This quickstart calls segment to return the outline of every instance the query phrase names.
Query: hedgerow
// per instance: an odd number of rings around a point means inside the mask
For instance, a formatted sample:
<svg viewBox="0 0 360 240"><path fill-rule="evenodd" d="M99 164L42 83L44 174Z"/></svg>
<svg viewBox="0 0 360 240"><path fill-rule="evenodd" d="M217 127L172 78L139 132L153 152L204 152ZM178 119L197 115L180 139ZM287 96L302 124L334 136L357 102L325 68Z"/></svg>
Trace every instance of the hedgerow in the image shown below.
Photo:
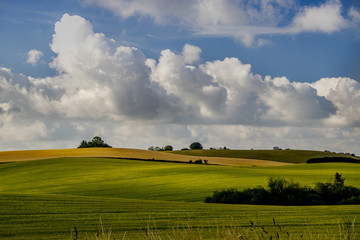
<svg viewBox="0 0 360 240"><path fill-rule="evenodd" d="M347 204L360 204L360 189L352 186L348 186L344 185L344 178L338 173L336 173L333 182L321 183L316 183L314 188L307 186L302 186L298 183L293 182L281 177L270 177L268 181L268 188L266 189L261 186L246 189L241 191L233 188L220 191L215 191L212 196L205 197L205 203L247 204L270 205L324 205Z"/></svg>

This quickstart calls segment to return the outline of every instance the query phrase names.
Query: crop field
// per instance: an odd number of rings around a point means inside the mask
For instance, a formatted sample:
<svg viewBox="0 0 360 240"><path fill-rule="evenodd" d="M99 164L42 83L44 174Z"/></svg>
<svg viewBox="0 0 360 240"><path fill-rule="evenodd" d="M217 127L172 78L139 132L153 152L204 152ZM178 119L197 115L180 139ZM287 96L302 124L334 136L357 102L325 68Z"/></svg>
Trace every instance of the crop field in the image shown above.
<svg viewBox="0 0 360 240"><path fill-rule="evenodd" d="M79 149L67 149L45 150L36 150L14 151L8 151L0 152L0 162L6 162L23 161L54 158L65 157L97 157L120 158L151 160L163 161L184 162L194 161L200 158L196 156L183 156L166 152L150 151L136 149L114 148L81 148ZM205 159L211 164L233 166L270 166L289 165L289 163L263 160L254 158L250 159L240 158L233 158L217 156L210 156Z"/></svg>
<svg viewBox="0 0 360 240"><path fill-rule="evenodd" d="M170 232L174 229L191 227L199 229L206 235L214 235L218 227L235 225L245 229L250 227L250 220L264 227L269 231L274 230L273 219L285 230L300 238L300 234L321 236L338 235L338 228L343 219L353 219L358 216L358 206L320 206L298 207L212 204L198 203L189 203L170 201L162 201L106 198L96 197L86 197L59 195L40 195L0 194L0 239L70 239L72 230L74 238L74 226L78 230L80 239L84 239L88 235L94 237L101 219L106 231L111 231L116 238L121 240L124 235L130 239L145 239L146 229L150 226L164 232ZM359 233L358 225L355 230Z"/></svg>
<svg viewBox="0 0 360 240"><path fill-rule="evenodd" d="M185 151L173 151L172 153L183 155L187 155L207 157L220 157L235 158L256 159L260 159L265 160L282 162L291 163L306 163L307 160L311 158L336 157L352 157L347 154L341 154L337 153L316 151L302 150L187 150ZM356 159L360 161L360 158L354 157Z"/></svg>
<svg viewBox="0 0 360 240"><path fill-rule="evenodd" d="M270 231L274 230L273 219L284 229L292 234L325 234L336 237L339 233L339 224L344 221L356 221L355 230L360 237L360 214L358 205L328 206L267 206L210 204L202 203L205 197L211 195L213 191L228 188L242 189L259 185L265 186L269 176L282 176L312 187L317 182L329 182L336 171L344 175L346 184L360 187L360 164L340 163L312 164L297 164L273 166L240 167L139 160L92 157L65 157L27 161L4 161L0 166L0 239L74 239L75 226L81 239L94 239L99 222L118 239L146 239L146 229L153 228L167 234L179 229L190 228L203 232L203 236L215 236L219 228L235 226L246 229L250 228L250 220Z"/></svg>

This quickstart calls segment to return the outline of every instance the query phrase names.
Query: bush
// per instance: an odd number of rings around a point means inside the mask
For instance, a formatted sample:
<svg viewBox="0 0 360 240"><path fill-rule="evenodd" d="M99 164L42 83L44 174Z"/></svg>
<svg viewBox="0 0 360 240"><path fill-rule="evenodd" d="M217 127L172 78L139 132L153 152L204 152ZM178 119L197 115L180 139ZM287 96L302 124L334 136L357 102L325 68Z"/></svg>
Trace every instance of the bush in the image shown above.
<svg viewBox="0 0 360 240"><path fill-rule="evenodd" d="M360 163L360 160L358 159L353 158L349 157L325 157L321 158L314 158L307 160L307 163L328 163L337 162L354 163Z"/></svg>
<svg viewBox="0 0 360 240"><path fill-rule="evenodd" d="M307 186L300 186L300 184L292 182L280 177L270 177L268 181L268 189L266 189L261 186L246 189L242 191L231 189L219 191L215 191L212 196L206 197L205 202L218 203L254 204L283 205L313 205L346 204L360 204L360 189L352 186L344 186L344 179L340 174L336 173L333 183L317 183L314 189Z"/></svg>

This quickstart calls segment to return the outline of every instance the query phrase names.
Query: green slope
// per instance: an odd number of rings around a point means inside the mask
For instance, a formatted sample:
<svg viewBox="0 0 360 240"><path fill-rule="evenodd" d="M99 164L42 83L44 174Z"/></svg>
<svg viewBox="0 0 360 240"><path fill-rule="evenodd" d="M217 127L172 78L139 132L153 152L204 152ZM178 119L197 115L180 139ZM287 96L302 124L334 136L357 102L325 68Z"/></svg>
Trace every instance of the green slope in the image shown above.
<svg viewBox="0 0 360 240"><path fill-rule="evenodd" d="M330 206L298 207L269 206L229 205L215 204L172 202L143 200L115 199L96 197L87 197L56 195L42 195L0 194L0 239L12 240L25 239L23 240L74 239L74 231L71 239L71 231L77 226L79 239L96 239L95 234L98 227L100 218L107 231L111 230L116 239L141 239L145 239L147 225L156 226L157 230L166 234L172 234L174 229L184 230L191 226L196 232L200 231L202 235L214 238L218 229L227 226L239 226L246 229L250 226L250 220L264 226L267 231L279 230L273 226L273 218L282 226L284 239L288 239L286 233L288 231L299 240L302 233L306 233L302 239L324 239L315 237L319 235L334 236L326 239L339 239L339 224L344 216L349 219L359 218L358 206ZM359 224L355 229L358 237L360 233Z"/></svg>
<svg viewBox="0 0 360 240"><path fill-rule="evenodd" d="M346 179L345 183L360 187L360 164L334 163L330 164L294 165L275 167L250 167L246 168L222 166L189 164L184 163L156 162L101 158L61 158L59 159L41 160L0 164L0 192L12 193L61 194L84 196L98 196L120 198L154 200L201 201L215 190L234 187L240 189L262 185L266 185L268 176L283 176L307 185L313 185L317 182L329 181L336 172L341 172Z"/></svg>
<svg viewBox="0 0 360 240"><path fill-rule="evenodd" d="M218 157L239 158L254 159L276 161L280 162L295 163L306 163L307 160L312 158L331 157L351 157L350 155L333 153L329 152L314 151L304 150L186 150L184 151L174 151L170 153L173 153L183 155L201 156L208 157ZM355 158L358 159L360 163L360 158Z"/></svg>
<svg viewBox="0 0 360 240"><path fill-rule="evenodd" d="M271 228L273 216L284 228L293 233L308 232L310 234L328 232L339 233L338 228L339 221L344 217L352 219L359 218L358 206L324 206L302 207L261 206L206 204L201 201L215 190L232 187L243 188L266 184L268 176L283 176L311 186L316 182L330 180L335 172L341 172L346 179L344 183L360 187L360 164L337 163L308 165L304 164L275 167L236 167L164 162L156 162L103 158L60 158L53 159L6 163L0 164L0 239L70 239L70 231L75 225L79 231L81 239L85 239L85 232L92 234L96 231L100 216L106 228L110 228L119 240L125 234L131 239L144 237L144 228L154 220L160 231L169 232L174 227L186 228L187 224L204 229L206 235L212 235L218 226L237 225L248 227L250 219L259 221L267 228ZM358 226L355 231L360 232Z"/></svg>

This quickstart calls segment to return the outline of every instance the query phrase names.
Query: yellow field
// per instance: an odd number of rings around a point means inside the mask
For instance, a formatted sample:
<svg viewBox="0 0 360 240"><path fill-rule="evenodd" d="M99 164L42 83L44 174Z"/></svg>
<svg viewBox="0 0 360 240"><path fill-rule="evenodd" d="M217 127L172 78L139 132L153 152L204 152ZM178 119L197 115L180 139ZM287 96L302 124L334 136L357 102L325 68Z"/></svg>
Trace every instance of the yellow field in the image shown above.
<svg viewBox="0 0 360 240"><path fill-rule="evenodd" d="M4 162L23 161L43 159L66 157L101 157L124 158L134 159L153 160L168 161L189 162L190 160L194 161L198 159L208 160L208 164L213 164L231 166L271 166L290 165L289 163L285 163L272 161L236 158L210 157L204 157L180 155L170 153L153 151L135 149L117 148L79 148L74 149L66 149L44 150L34 150L12 151L6 151L0 152L0 162Z"/></svg>

